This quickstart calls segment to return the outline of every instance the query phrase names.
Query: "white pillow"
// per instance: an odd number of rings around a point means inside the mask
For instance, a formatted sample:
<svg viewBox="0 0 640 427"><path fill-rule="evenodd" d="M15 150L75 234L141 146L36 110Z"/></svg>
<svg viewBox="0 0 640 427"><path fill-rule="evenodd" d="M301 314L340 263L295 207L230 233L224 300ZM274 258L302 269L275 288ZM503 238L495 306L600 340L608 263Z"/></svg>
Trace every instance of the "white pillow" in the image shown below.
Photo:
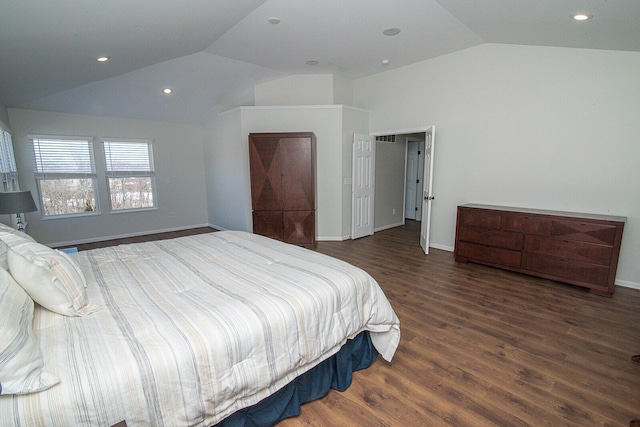
<svg viewBox="0 0 640 427"><path fill-rule="evenodd" d="M18 285L8 272L0 269L0 395L19 394L24 394L44 390L56 384L60 381L56 376L43 370L44 362L39 344L33 332L32 326L34 303L24 290Z"/></svg>
<svg viewBox="0 0 640 427"><path fill-rule="evenodd" d="M3 223L0 223L0 231L7 232L12 232L17 231L16 229L11 226L7 225Z"/></svg>
<svg viewBox="0 0 640 427"><path fill-rule="evenodd" d="M7 225L0 223L0 236L6 234L14 234L18 236L22 237L31 241L35 241L32 237L25 233L17 230ZM0 237L0 267L8 271L7 251L7 247Z"/></svg>
<svg viewBox="0 0 640 427"><path fill-rule="evenodd" d="M83 316L98 310L100 306L92 304L87 304L85 291L86 283L85 277L78 265L69 255L40 244L10 234L1 236L8 247L8 257L9 270L14 279L23 287L35 302L48 309L57 313L69 316Z"/></svg>

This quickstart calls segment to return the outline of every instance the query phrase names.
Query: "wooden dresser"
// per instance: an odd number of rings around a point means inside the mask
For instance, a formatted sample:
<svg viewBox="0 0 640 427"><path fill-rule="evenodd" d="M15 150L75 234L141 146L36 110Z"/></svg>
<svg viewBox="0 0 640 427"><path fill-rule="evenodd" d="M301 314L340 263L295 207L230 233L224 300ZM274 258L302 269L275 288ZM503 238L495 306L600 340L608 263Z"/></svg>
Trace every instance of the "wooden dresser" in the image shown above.
<svg viewBox="0 0 640 427"><path fill-rule="evenodd" d="M591 292L599 295L610 296L614 293L614 284L624 225L626 221L625 217L576 213L472 204L458 206L454 256L457 262L474 262L589 288Z"/></svg>
<svg viewBox="0 0 640 427"><path fill-rule="evenodd" d="M308 132L302 133L253 133L249 135L249 148L253 226L253 232L259 234L289 243L312 248L316 246L316 223L315 134Z"/></svg>

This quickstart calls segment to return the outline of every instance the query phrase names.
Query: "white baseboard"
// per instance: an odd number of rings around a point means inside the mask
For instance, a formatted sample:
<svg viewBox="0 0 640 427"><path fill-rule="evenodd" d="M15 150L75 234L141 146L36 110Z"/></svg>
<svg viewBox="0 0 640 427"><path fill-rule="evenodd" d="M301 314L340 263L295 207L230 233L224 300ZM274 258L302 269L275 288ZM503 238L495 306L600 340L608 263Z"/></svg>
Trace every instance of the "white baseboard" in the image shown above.
<svg viewBox="0 0 640 427"><path fill-rule="evenodd" d="M630 288L640 290L640 283L637 283L629 281L620 280L616 280L615 283L616 286L618 286Z"/></svg>
<svg viewBox="0 0 640 427"><path fill-rule="evenodd" d="M374 229L374 233L377 232L396 227L403 226L405 225L404 221L401 222L387 225L377 228Z"/></svg>
<svg viewBox="0 0 640 427"><path fill-rule="evenodd" d="M438 249L450 252L452 252L454 251L454 247L444 245L434 244L430 244L429 247L432 248Z"/></svg>
<svg viewBox="0 0 640 427"><path fill-rule="evenodd" d="M318 241L343 241L351 239L351 238L350 234L346 236L319 236L315 239Z"/></svg>
<svg viewBox="0 0 640 427"><path fill-rule="evenodd" d="M215 225L216 224L207 224L208 227L215 228L217 230L222 231L226 231L227 229L223 227Z"/></svg>

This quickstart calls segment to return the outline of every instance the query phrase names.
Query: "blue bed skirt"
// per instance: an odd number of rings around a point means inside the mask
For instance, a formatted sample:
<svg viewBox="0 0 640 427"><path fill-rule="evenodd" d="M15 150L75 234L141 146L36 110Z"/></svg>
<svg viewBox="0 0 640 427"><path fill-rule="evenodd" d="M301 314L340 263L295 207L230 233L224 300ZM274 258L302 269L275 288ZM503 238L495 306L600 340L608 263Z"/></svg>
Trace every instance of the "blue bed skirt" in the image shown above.
<svg viewBox="0 0 640 427"><path fill-rule="evenodd" d="M301 404L324 397L332 388L342 392L351 385L352 377L352 372L369 367L378 355L371 341L368 331L364 331L346 343L339 352L307 372L303 374L277 392L254 405L236 412L216 425L216 427L261 427L272 426L282 419L299 415Z"/></svg>

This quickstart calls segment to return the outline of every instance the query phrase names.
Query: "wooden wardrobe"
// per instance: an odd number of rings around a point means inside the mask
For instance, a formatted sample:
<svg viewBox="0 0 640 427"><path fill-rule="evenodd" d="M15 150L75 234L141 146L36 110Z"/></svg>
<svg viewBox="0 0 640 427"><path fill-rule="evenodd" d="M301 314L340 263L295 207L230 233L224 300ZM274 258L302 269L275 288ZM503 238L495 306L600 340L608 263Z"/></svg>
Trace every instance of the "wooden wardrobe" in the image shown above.
<svg viewBox="0 0 640 427"><path fill-rule="evenodd" d="M253 232L262 235L286 242L307 247L316 247L316 220L315 135L309 131L300 133L250 133L249 138L249 149L253 227Z"/></svg>

